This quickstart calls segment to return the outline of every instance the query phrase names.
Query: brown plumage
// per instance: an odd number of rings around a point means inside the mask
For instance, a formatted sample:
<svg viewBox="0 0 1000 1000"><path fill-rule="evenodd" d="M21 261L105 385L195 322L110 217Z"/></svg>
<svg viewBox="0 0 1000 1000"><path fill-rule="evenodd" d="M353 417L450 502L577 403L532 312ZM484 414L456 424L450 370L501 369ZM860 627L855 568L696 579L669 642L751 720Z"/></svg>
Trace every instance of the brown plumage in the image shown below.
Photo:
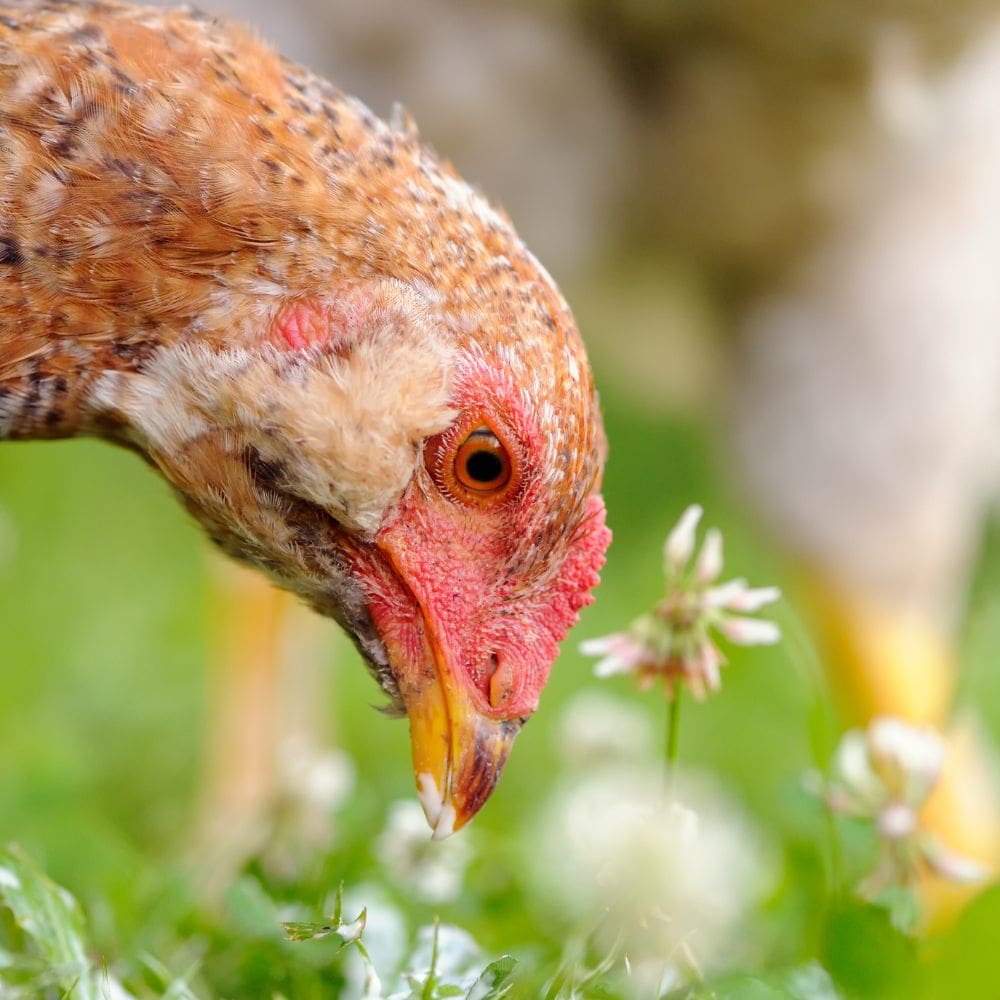
<svg viewBox="0 0 1000 1000"><path fill-rule="evenodd" d="M431 823L442 836L474 813L492 789L519 723L535 708L558 642L588 599L608 540L597 490L605 446L590 371L573 320L559 292L504 218L424 147L404 114L389 125L309 71L284 61L248 32L191 11L163 11L109 2L0 3L0 439L97 434L136 449L159 469L216 542L344 624L390 697L410 714L418 785Z"/></svg>

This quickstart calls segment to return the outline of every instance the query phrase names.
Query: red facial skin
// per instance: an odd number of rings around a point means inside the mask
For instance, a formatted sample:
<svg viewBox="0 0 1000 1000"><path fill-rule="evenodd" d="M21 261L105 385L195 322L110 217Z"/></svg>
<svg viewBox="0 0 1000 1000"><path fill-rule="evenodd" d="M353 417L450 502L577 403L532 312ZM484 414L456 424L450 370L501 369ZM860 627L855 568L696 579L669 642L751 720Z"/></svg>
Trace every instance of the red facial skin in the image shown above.
<svg viewBox="0 0 1000 1000"><path fill-rule="evenodd" d="M565 512L573 521L559 521L561 495L549 495L547 470L538 466L546 456L545 437L520 393L496 378L485 382L480 371L457 387L457 404L462 414L452 427L426 444L424 465L375 541L389 557L420 613L401 619L389 615L379 622L380 609L372 608L380 632L413 649L421 640L411 633L427 628L479 712L493 719L524 718L534 711L562 639L591 599L610 539L602 498L595 494L585 498L582 512ZM449 467L458 448L471 431L484 424L495 432L510 454L512 469L510 484L496 496L478 497L460 489Z"/></svg>
<svg viewBox="0 0 1000 1000"><path fill-rule="evenodd" d="M485 716L502 719L523 717L534 713L560 643L591 598L610 538L602 499L595 495L587 501L587 513L561 566L552 577L526 585L497 573L506 563L507 542L514 530L503 516L485 516L480 512L457 509L443 497L427 503L423 498L406 497L394 522L379 534L378 545L389 553L414 602L411 614L400 616L398 604L371 607L380 633L412 651L422 647L425 622L449 662L462 669L458 675L477 709Z"/></svg>

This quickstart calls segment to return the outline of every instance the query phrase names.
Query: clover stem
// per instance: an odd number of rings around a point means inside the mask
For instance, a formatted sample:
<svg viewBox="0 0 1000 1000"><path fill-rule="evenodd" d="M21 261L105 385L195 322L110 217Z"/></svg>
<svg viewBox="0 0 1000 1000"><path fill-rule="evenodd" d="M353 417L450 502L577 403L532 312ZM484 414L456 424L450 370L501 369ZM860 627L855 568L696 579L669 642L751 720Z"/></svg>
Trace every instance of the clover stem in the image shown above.
<svg viewBox="0 0 1000 1000"><path fill-rule="evenodd" d="M681 689L677 686L670 696L667 720L666 749L666 785L668 793L672 792L679 749L679 729L680 719Z"/></svg>

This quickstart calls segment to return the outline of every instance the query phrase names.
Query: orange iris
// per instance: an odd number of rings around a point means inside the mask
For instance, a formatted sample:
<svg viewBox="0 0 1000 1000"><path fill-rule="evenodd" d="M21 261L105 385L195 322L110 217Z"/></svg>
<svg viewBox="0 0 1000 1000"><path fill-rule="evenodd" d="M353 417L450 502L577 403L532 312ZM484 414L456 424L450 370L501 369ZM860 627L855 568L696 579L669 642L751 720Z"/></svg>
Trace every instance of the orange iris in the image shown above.
<svg viewBox="0 0 1000 1000"><path fill-rule="evenodd" d="M478 495L486 496L498 493L509 483L512 473L512 463L507 450L491 429L482 425L471 432L455 453L454 474L457 483Z"/></svg>

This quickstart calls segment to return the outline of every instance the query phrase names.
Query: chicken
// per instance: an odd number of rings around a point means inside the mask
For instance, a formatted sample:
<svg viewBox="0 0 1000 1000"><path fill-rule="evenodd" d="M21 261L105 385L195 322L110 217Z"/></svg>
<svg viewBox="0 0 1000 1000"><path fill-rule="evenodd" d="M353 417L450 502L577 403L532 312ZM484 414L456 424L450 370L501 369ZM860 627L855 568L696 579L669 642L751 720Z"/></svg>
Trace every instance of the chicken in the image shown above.
<svg viewBox="0 0 1000 1000"><path fill-rule="evenodd" d="M418 793L435 836L446 836L474 815L493 789L519 728L536 707L559 643L590 598L610 538L599 488L605 444L592 376L573 318L554 284L502 216L423 145L404 112L389 125L306 69L282 60L250 33L194 11L166 11L101 1L0 3L0 439L96 435L136 451L163 476L215 543L343 625L396 710L409 716Z"/></svg>

